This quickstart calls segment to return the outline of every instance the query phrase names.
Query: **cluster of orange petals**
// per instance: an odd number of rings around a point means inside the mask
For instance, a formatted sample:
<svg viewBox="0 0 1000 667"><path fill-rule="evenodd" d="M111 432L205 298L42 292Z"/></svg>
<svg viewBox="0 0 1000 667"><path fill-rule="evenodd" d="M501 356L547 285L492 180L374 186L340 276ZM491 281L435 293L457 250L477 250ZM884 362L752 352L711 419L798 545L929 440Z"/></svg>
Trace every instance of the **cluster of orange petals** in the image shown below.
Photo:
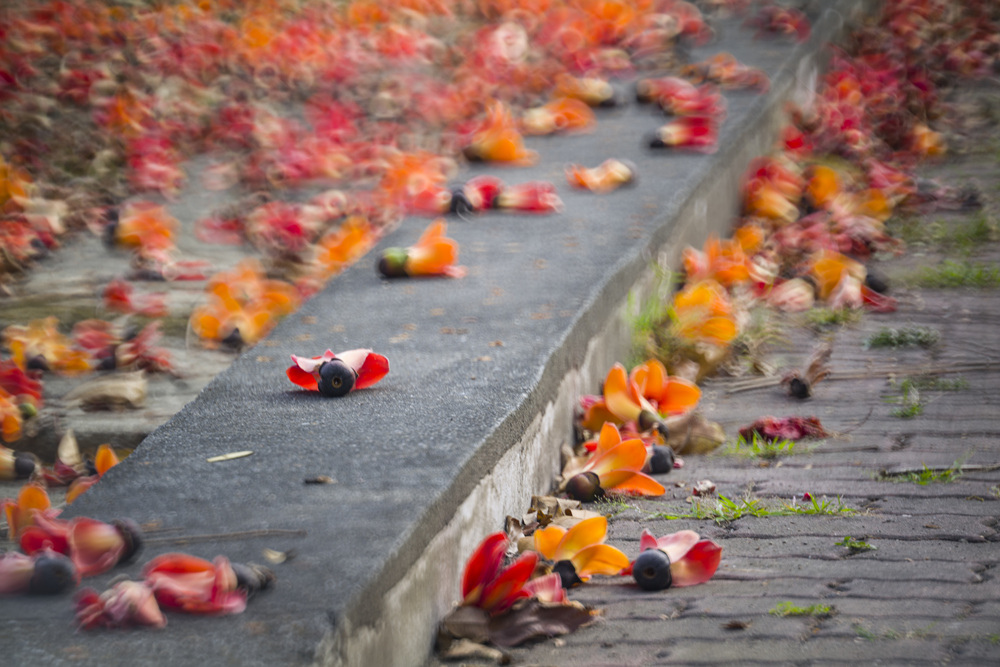
<svg viewBox="0 0 1000 667"><path fill-rule="evenodd" d="M315 248L315 260L324 279L335 276L366 254L376 242L378 235L372 224L364 216L353 215L344 220L337 228L329 232L318 241Z"/></svg>
<svg viewBox="0 0 1000 667"><path fill-rule="evenodd" d="M508 107L501 102L493 102L488 110L486 117L476 131L472 135L464 150L469 159L510 164L522 166L535 163L538 157L537 153L526 148L516 120Z"/></svg>
<svg viewBox="0 0 1000 667"><path fill-rule="evenodd" d="M520 125L523 132L529 135L546 135L558 132L577 132L591 129L596 124L596 117L594 112L588 104L581 100L569 97L559 97L544 105L527 110L522 114Z"/></svg>
<svg viewBox="0 0 1000 667"><path fill-rule="evenodd" d="M711 234L702 251L688 246L683 252L683 262L686 278L693 282L710 279L728 288L746 282L750 279L751 263L740 238L722 240Z"/></svg>
<svg viewBox="0 0 1000 667"><path fill-rule="evenodd" d="M671 328L676 335L691 342L722 347L729 345L738 335L739 329L733 305L728 293L724 286L715 280L708 278L689 285L675 294L673 298L673 322Z"/></svg>
<svg viewBox="0 0 1000 667"><path fill-rule="evenodd" d="M70 485L66 494L66 503L70 504L100 480L106 472L119 463L120 459L112 447L108 444L103 444L98 447L94 460L95 474L77 478Z"/></svg>
<svg viewBox="0 0 1000 667"><path fill-rule="evenodd" d="M175 247L175 238L179 224L177 220L168 214L163 206L149 202L136 202L124 207L114 231L114 238L117 243L125 247L135 249L140 256L161 258Z"/></svg>
<svg viewBox="0 0 1000 667"><path fill-rule="evenodd" d="M606 422L602 427L594 450L579 469L565 470L564 475L567 480L568 485L572 486L574 476L589 473L597 476L602 493L613 493L654 497L662 496L666 489L657 481L642 471L649 457L649 449L644 441L638 437L623 440L617 427L612 422ZM571 495L576 496L571 489Z"/></svg>
<svg viewBox="0 0 1000 667"><path fill-rule="evenodd" d="M602 516L585 519L569 528L553 524L537 530L533 534L534 549L545 558L553 562L568 561L573 564L576 574L582 581L586 581L593 575L617 575L629 566L629 558L618 549L605 543L607 527L607 519Z"/></svg>
<svg viewBox="0 0 1000 667"><path fill-rule="evenodd" d="M10 352L12 361L23 370L27 370L30 364L44 363L45 367L58 373L66 375L75 375L88 372L91 368L90 355L84 350L75 345L72 339L58 330L58 318L51 316L46 318L32 321L27 325L11 325L4 329L2 336L4 344Z"/></svg>
<svg viewBox="0 0 1000 667"><path fill-rule="evenodd" d="M588 402L582 422L583 428L595 432L601 431L605 422L620 426L629 424L631 429L638 430L637 425L644 411L663 417L683 415L695 409L700 399L701 391L696 384L686 379L669 375L665 367L659 360L652 359L635 367L628 373L622 364L616 363L609 371L603 385L603 395Z"/></svg>
<svg viewBox="0 0 1000 667"><path fill-rule="evenodd" d="M609 192L634 181L636 174L635 167L627 162L613 158L609 158L596 167L588 168L578 164L571 164L566 167L566 177L569 184L574 187L600 193Z"/></svg>
<svg viewBox="0 0 1000 667"><path fill-rule="evenodd" d="M267 278L259 262L248 258L232 270L217 273L209 281L205 291L208 297L208 302L194 309L190 319L192 331L205 341L221 342L236 334L243 344L254 344L270 332L279 319L293 312L299 307L301 300L298 290L287 282Z"/></svg>

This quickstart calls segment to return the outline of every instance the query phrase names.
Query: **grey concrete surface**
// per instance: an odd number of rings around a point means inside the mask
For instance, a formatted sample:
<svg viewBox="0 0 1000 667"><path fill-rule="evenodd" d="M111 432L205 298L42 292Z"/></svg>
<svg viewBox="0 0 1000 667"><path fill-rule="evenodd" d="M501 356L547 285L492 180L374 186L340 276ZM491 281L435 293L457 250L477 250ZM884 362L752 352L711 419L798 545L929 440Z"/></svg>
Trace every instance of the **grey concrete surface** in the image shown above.
<svg viewBox="0 0 1000 667"><path fill-rule="evenodd" d="M652 286L652 266L673 267L682 246L728 228L736 208L737 185L748 160L771 146L783 100L812 86L827 43L865 3L843 0L816 20L811 41L758 40L736 20L720 22L718 42L692 51L694 61L723 49L772 75L771 93L728 92L729 112L716 154L654 153L643 149L644 139L663 120L637 104L602 113L595 134L530 141L543 157L537 167L493 171L510 182L544 178L557 183L567 208L556 216L487 215L449 222L449 235L459 241L469 275L461 280L382 281L368 259L347 271L223 373L65 513L107 519L124 516L157 526L137 564L86 582L100 588L122 572L134 576L149 557L171 550L260 562L265 548L294 553L276 568L277 586L252 602L241 617L203 618L172 615L164 631L74 633L72 606L66 599L5 599L0 602L0 652L20 664L288 665L309 663L367 665L422 664L431 648L435 624L458 596L461 567L474 545L506 515L522 512L531 494L548 490L562 442L571 437L570 409L580 391L593 391L610 364L628 352L627 302L640 303ZM289 354L318 354L327 349L370 347L390 358L391 373L377 386L334 401L296 390L283 376ZM568 191L563 179L564 162L595 164L613 155L635 161L641 178L635 187L602 196ZM823 636L807 652L801 649L802 619L766 619L753 631L762 633L745 658L806 659L838 636ZM724 646L700 619L681 624L701 629L682 650L656 648L658 631L673 637L679 632L653 612L638 648L694 661L711 660ZM785 563L770 560L751 568L729 561L710 587L746 585ZM571 661L594 650L595 635L588 630L549 647ZM914 581L946 587L978 575L955 563ZM410 218L380 246L409 245L428 221ZM208 456L252 449L253 456L210 464ZM330 475L333 485L305 485L305 477ZM849 579L853 563L846 562L836 576ZM693 463L684 474L694 479L701 463ZM624 664L624 658L612 653L605 664ZM971 532L951 521L948 530ZM862 646L843 655L863 655Z"/></svg>

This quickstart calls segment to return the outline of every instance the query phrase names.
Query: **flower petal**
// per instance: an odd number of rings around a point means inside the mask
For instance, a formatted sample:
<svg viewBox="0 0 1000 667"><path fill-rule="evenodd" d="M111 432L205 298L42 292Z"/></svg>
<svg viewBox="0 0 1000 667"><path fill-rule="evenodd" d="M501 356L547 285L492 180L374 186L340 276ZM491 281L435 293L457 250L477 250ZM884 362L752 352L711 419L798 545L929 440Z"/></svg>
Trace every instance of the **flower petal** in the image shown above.
<svg viewBox="0 0 1000 667"><path fill-rule="evenodd" d="M657 497L665 494L665 488L657 481L644 473L626 470L616 470L600 476L601 486L606 492L616 492L643 495L649 497Z"/></svg>
<svg viewBox="0 0 1000 667"><path fill-rule="evenodd" d="M585 519L568 529L555 550L552 560L557 561L570 559L578 552L591 545L603 543L606 537L607 519L602 516Z"/></svg>
<svg viewBox="0 0 1000 667"><path fill-rule="evenodd" d="M577 575L584 579L593 574L608 575L617 575L630 564L628 557L618 549L606 544L594 544L579 551L570 558L576 570Z"/></svg>
<svg viewBox="0 0 1000 667"><path fill-rule="evenodd" d="M463 576L462 589L463 598L468 603L474 604L478 600L483 588L496 577L502 563L508 540L505 533L497 532L487 537L477 548L467 562ZM476 593L476 600L472 602L467 600L472 592Z"/></svg>
<svg viewBox="0 0 1000 667"><path fill-rule="evenodd" d="M639 471L644 466L647 456L647 450L644 443L639 438L633 438L619 444L603 454L595 456L590 463L586 466L585 471L591 471L603 478L605 474L618 470Z"/></svg>
<svg viewBox="0 0 1000 667"><path fill-rule="evenodd" d="M666 535L656 540L655 548L658 548L666 553L672 563L680 561L698 542L700 538L697 532L690 530L684 530Z"/></svg>
<svg viewBox="0 0 1000 667"><path fill-rule="evenodd" d="M538 553L530 551L525 553L511 565L505 569L494 579L484 587L480 602L477 606L491 613L498 613L508 609L518 598L527 597L531 595L522 588L534 571L538 558Z"/></svg>
<svg viewBox="0 0 1000 667"><path fill-rule="evenodd" d="M556 524L550 524L544 528L536 530L533 534L534 548L545 558L549 560L555 560L555 555L560 543L568 530Z"/></svg>
<svg viewBox="0 0 1000 667"><path fill-rule="evenodd" d="M354 389L361 389L374 385L384 377L389 371L389 362L385 356L372 352L369 352L360 368L356 369L358 376L355 382Z"/></svg>
<svg viewBox="0 0 1000 667"><path fill-rule="evenodd" d="M300 366L296 365L288 368L286 372L288 379L295 384L307 390L314 391L318 391L318 382L314 374L304 371Z"/></svg>
<svg viewBox="0 0 1000 667"><path fill-rule="evenodd" d="M562 580L560 575L556 573L552 573L530 580L523 586L523 590L532 596L543 602L558 603L562 603L567 601L565 590L562 586Z"/></svg>
<svg viewBox="0 0 1000 667"><path fill-rule="evenodd" d="M677 561L671 563L671 573L673 581L673 586L688 586L706 582L712 577L718 568L721 558L722 547L710 540L702 540L693 546L684 557Z"/></svg>
<svg viewBox="0 0 1000 667"><path fill-rule="evenodd" d="M71 558L81 577L93 576L108 571L118 563L126 549L126 542L117 527L88 517L76 517L70 521L67 537Z"/></svg>

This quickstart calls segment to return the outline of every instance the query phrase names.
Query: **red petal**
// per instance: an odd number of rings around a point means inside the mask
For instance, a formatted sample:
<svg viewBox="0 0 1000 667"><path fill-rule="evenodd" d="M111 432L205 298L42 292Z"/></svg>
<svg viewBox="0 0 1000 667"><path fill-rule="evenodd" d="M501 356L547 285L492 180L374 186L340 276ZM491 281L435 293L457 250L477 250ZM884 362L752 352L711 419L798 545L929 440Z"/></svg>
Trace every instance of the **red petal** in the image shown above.
<svg viewBox="0 0 1000 667"><path fill-rule="evenodd" d="M707 582L717 570L721 560L722 547L710 540L702 540L692 547L683 558L671 564L672 585L676 587L693 585Z"/></svg>
<svg viewBox="0 0 1000 667"><path fill-rule="evenodd" d="M504 570L491 582L484 588L479 607L490 613L498 613L508 609L517 599L530 595L522 588L533 573L539 557L537 553L530 551L524 554L510 566Z"/></svg>
<svg viewBox="0 0 1000 667"><path fill-rule="evenodd" d="M480 594L485 586L497 576L507 547L507 537L502 531L489 536L483 541L472 555L467 563L463 576L462 591L463 599L467 599L470 594L478 590ZM475 603L481 596L477 594Z"/></svg>
<svg viewBox="0 0 1000 667"><path fill-rule="evenodd" d="M315 376L303 370L298 366L292 366L287 369L286 373L289 380L295 384L307 390L314 391L318 391L318 382Z"/></svg>
<svg viewBox="0 0 1000 667"><path fill-rule="evenodd" d="M374 385L384 377L389 371L389 363L386 357L370 351L360 369L357 369L358 376L355 382L354 389L362 389Z"/></svg>
<svg viewBox="0 0 1000 667"><path fill-rule="evenodd" d="M560 574L553 573L531 580L524 585L522 589L525 592L543 602L556 603L562 603L568 600L565 591L562 586Z"/></svg>

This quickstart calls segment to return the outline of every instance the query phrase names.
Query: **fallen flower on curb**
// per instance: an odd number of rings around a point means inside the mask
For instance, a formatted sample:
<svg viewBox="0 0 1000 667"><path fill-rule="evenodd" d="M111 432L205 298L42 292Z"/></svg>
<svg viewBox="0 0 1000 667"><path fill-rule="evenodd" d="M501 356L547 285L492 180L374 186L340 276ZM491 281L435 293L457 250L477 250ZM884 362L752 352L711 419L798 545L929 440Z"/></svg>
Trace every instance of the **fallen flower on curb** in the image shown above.
<svg viewBox="0 0 1000 667"><path fill-rule="evenodd" d="M218 556L212 561L181 553L167 553L155 558L144 566L143 575L146 585L152 589L158 603L165 608L192 614L223 615L240 613L245 610L248 598L260 591L269 588L275 578L274 573L266 568L254 565L232 564L225 556Z"/></svg>
<svg viewBox="0 0 1000 667"><path fill-rule="evenodd" d="M587 168L578 164L571 164L566 167L566 175L568 183L574 187L598 193L607 193L634 182L636 177L636 167L627 161L610 158L594 168Z"/></svg>
<svg viewBox="0 0 1000 667"><path fill-rule="evenodd" d="M387 358L368 349L357 349L335 354L330 350L317 357L303 357L291 355L294 365L288 368L286 372L289 380L300 387L312 391L318 391L324 395L334 397L342 396L355 389L361 389L374 385L389 372L389 363Z"/></svg>
<svg viewBox="0 0 1000 667"><path fill-rule="evenodd" d="M629 571L622 574L632 574L638 585L646 590L661 590L671 587L689 586L706 582L715 574L721 560L722 547L710 540L702 539L695 531L683 530L657 538L645 528L640 537L640 555L629 567Z"/></svg>
<svg viewBox="0 0 1000 667"><path fill-rule="evenodd" d="M69 558L52 550L46 549L29 556L18 552L7 552L0 555L0 596L25 593L51 595L65 592L77 584L79 580L78 574Z"/></svg>
<svg viewBox="0 0 1000 667"><path fill-rule="evenodd" d="M144 583L127 580L118 583L103 593L98 593L94 588L85 588L78 593L76 599L76 617L80 628L87 630L100 627L107 628L121 628L135 626L165 627L167 622L156 600L153 590Z"/></svg>
<svg viewBox="0 0 1000 667"><path fill-rule="evenodd" d="M567 600L558 575L554 573L533 579L539 554L528 551L507 567L503 567L504 557L509 545L506 534L499 532L489 536L479 545L466 564L462 582L463 601L442 620L438 635L438 649L446 653L455 641L466 640L481 643L489 642L501 646L514 646L529 640L566 634L593 620L594 612L580 604Z"/></svg>
<svg viewBox="0 0 1000 667"><path fill-rule="evenodd" d="M713 153L717 150L718 128L718 123L714 118L706 116L682 116L658 128L649 141L649 147L654 149L667 148L682 148L704 153Z"/></svg>
<svg viewBox="0 0 1000 667"><path fill-rule="evenodd" d="M22 551L28 555L50 549L70 557L80 577L94 576L105 572L120 564L130 562L142 548L142 532L137 523L129 519L117 519L107 523L87 517L76 517L70 520L60 519L42 512L35 515L35 523L24 530L19 541Z"/></svg>
<svg viewBox="0 0 1000 667"><path fill-rule="evenodd" d="M627 556L615 547L605 544L607 525L607 517L599 516L581 521L568 529L552 524L534 532L533 541L535 550L553 563L553 572L560 576L564 589L586 582L593 575L617 575L630 564Z"/></svg>
<svg viewBox="0 0 1000 667"><path fill-rule="evenodd" d="M389 248L384 251L377 265L379 272L389 278L428 276L442 276L456 278L462 278L466 272L464 267L456 266L459 250L458 242L446 237L446 222L442 219L437 219L428 226L415 245L405 248Z"/></svg>

